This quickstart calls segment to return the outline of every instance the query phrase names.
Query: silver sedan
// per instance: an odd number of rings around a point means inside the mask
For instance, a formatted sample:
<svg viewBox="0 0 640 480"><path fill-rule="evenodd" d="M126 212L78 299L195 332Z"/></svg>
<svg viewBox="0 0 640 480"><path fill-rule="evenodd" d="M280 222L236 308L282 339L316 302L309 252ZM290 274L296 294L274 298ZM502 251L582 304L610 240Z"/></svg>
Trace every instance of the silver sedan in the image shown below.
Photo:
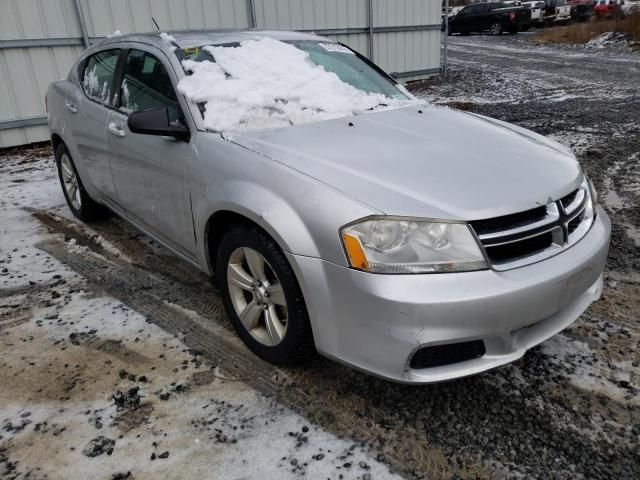
<svg viewBox="0 0 640 480"><path fill-rule="evenodd" d="M240 337L255 354L275 364L300 362L318 353L365 371L399 382L429 383L477 373L518 359L530 348L569 326L600 296L611 226L586 175L569 149L539 135L505 122L421 103L377 67L348 48L325 38L297 32L247 32L117 36L101 41L83 53L64 80L51 84L47 93L50 131L64 194L73 213L86 222L115 212L186 260L216 278L229 317ZM279 91L231 95L242 84L242 48L265 39L279 43L277 55L262 51L263 70L243 69ZM345 104L324 105L306 81L294 88L280 88L287 75L298 75L309 66L328 85L327 94L345 92ZM287 51L300 62L298 70L288 67ZM310 108L301 97L308 94L317 102Z"/></svg>

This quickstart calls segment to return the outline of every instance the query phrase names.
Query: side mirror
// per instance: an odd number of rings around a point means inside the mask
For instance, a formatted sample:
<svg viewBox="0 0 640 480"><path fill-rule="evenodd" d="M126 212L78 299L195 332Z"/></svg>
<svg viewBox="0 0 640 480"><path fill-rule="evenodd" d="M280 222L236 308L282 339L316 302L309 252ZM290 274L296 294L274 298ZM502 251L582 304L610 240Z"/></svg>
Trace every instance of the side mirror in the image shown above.
<svg viewBox="0 0 640 480"><path fill-rule="evenodd" d="M172 137L178 140L189 141L190 137L190 133L187 127L178 124L172 125L169 122L168 109L165 107L161 108L148 110L131 113L128 118L128 126L131 132L141 134Z"/></svg>

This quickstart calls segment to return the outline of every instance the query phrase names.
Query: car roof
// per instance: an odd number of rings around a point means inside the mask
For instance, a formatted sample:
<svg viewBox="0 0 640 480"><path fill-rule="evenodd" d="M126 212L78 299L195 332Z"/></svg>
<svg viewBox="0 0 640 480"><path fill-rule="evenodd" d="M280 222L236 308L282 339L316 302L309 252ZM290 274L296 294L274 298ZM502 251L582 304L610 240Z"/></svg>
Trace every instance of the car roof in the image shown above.
<svg viewBox="0 0 640 480"><path fill-rule="evenodd" d="M140 33L110 36L93 45L103 47L111 43L133 41L154 44L161 48L165 47L169 44L176 45L180 48L186 48L207 45L215 45L241 42L247 40L258 40L267 37L282 41L310 40L314 41L333 42L333 40L310 33L305 33L293 31L273 30L200 30L192 31L163 32L172 37L175 41L167 42L159 32L153 33Z"/></svg>

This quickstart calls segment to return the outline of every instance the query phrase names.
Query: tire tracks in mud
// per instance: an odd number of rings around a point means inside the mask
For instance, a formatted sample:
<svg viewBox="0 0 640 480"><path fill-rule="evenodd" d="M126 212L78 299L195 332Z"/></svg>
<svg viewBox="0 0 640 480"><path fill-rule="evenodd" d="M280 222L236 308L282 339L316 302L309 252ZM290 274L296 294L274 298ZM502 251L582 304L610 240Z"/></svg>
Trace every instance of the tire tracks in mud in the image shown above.
<svg viewBox="0 0 640 480"><path fill-rule="evenodd" d="M594 474L595 465L610 465L620 478L633 478L639 466L631 457L629 434L622 431L626 425L637 425L639 412L607 398L576 388L564 376L564 368L573 369L576 363L557 365L537 348L519 362L490 373L452 382L421 387L391 384L319 357L302 368L278 368L257 359L239 340L228 323L219 298L210 280L187 263L148 243L148 239L118 219L92 224L90 229L79 223L42 211L33 213L54 235L39 246L87 279L93 290L110 294L172 334L180 335L187 346L202 353L220 366L227 376L244 382L304 416L328 431L364 444L397 472L411 478L510 478L523 474L532 478L546 478L553 457L562 457L563 478L574 478L566 465L571 464L588 477L605 477ZM615 430L603 429L602 420L616 425ZM110 243L99 248L100 254L87 245ZM62 234L75 245L63 242L58 234Z"/></svg>
<svg viewBox="0 0 640 480"><path fill-rule="evenodd" d="M495 478L497 473L473 455L464 455L447 458L441 450L430 445L425 433L418 423L410 425L400 419L395 412L387 412L368 404L361 397L351 394L339 380L346 367L319 358L306 368L279 368L262 361L251 353L235 335L224 313L221 302L210 280L191 266L172 256L159 255L139 240L140 235L132 233L113 220L93 225L98 234L121 249L131 262L117 256L81 225L48 212L32 210L32 215L54 234L60 234L86 249L70 249L66 242L54 237L38 243L37 248L52 256L86 279L92 290L105 293L117 299L169 333L179 336L188 347L199 352L221 366L227 375L243 381L260 392L271 397L337 436L350 438L369 447L374 455L398 473L411 478L445 479L458 477Z"/></svg>

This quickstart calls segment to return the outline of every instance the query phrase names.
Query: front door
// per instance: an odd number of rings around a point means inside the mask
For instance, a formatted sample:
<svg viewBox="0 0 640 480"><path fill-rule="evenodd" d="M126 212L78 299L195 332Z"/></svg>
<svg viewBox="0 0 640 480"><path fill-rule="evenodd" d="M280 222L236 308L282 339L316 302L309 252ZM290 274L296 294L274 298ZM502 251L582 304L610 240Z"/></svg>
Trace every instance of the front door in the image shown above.
<svg viewBox="0 0 640 480"><path fill-rule="evenodd" d="M471 7L467 6L460 11L456 16L454 22L454 31L458 33L465 33L471 30L471 22L472 18L471 11Z"/></svg>
<svg viewBox="0 0 640 480"><path fill-rule="evenodd" d="M196 154L191 144L173 138L132 133L127 126L128 115L133 112L167 107L171 122L181 122L183 118L170 71L159 58L163 54L141 49L132 49L127 52L123 67L122 80L119 87L118 102L107 121L107 133L111 164L117 196L117 202L131 220L187 257L195 258L195 242L191 206L189 176L192 162Z"/></svg>

